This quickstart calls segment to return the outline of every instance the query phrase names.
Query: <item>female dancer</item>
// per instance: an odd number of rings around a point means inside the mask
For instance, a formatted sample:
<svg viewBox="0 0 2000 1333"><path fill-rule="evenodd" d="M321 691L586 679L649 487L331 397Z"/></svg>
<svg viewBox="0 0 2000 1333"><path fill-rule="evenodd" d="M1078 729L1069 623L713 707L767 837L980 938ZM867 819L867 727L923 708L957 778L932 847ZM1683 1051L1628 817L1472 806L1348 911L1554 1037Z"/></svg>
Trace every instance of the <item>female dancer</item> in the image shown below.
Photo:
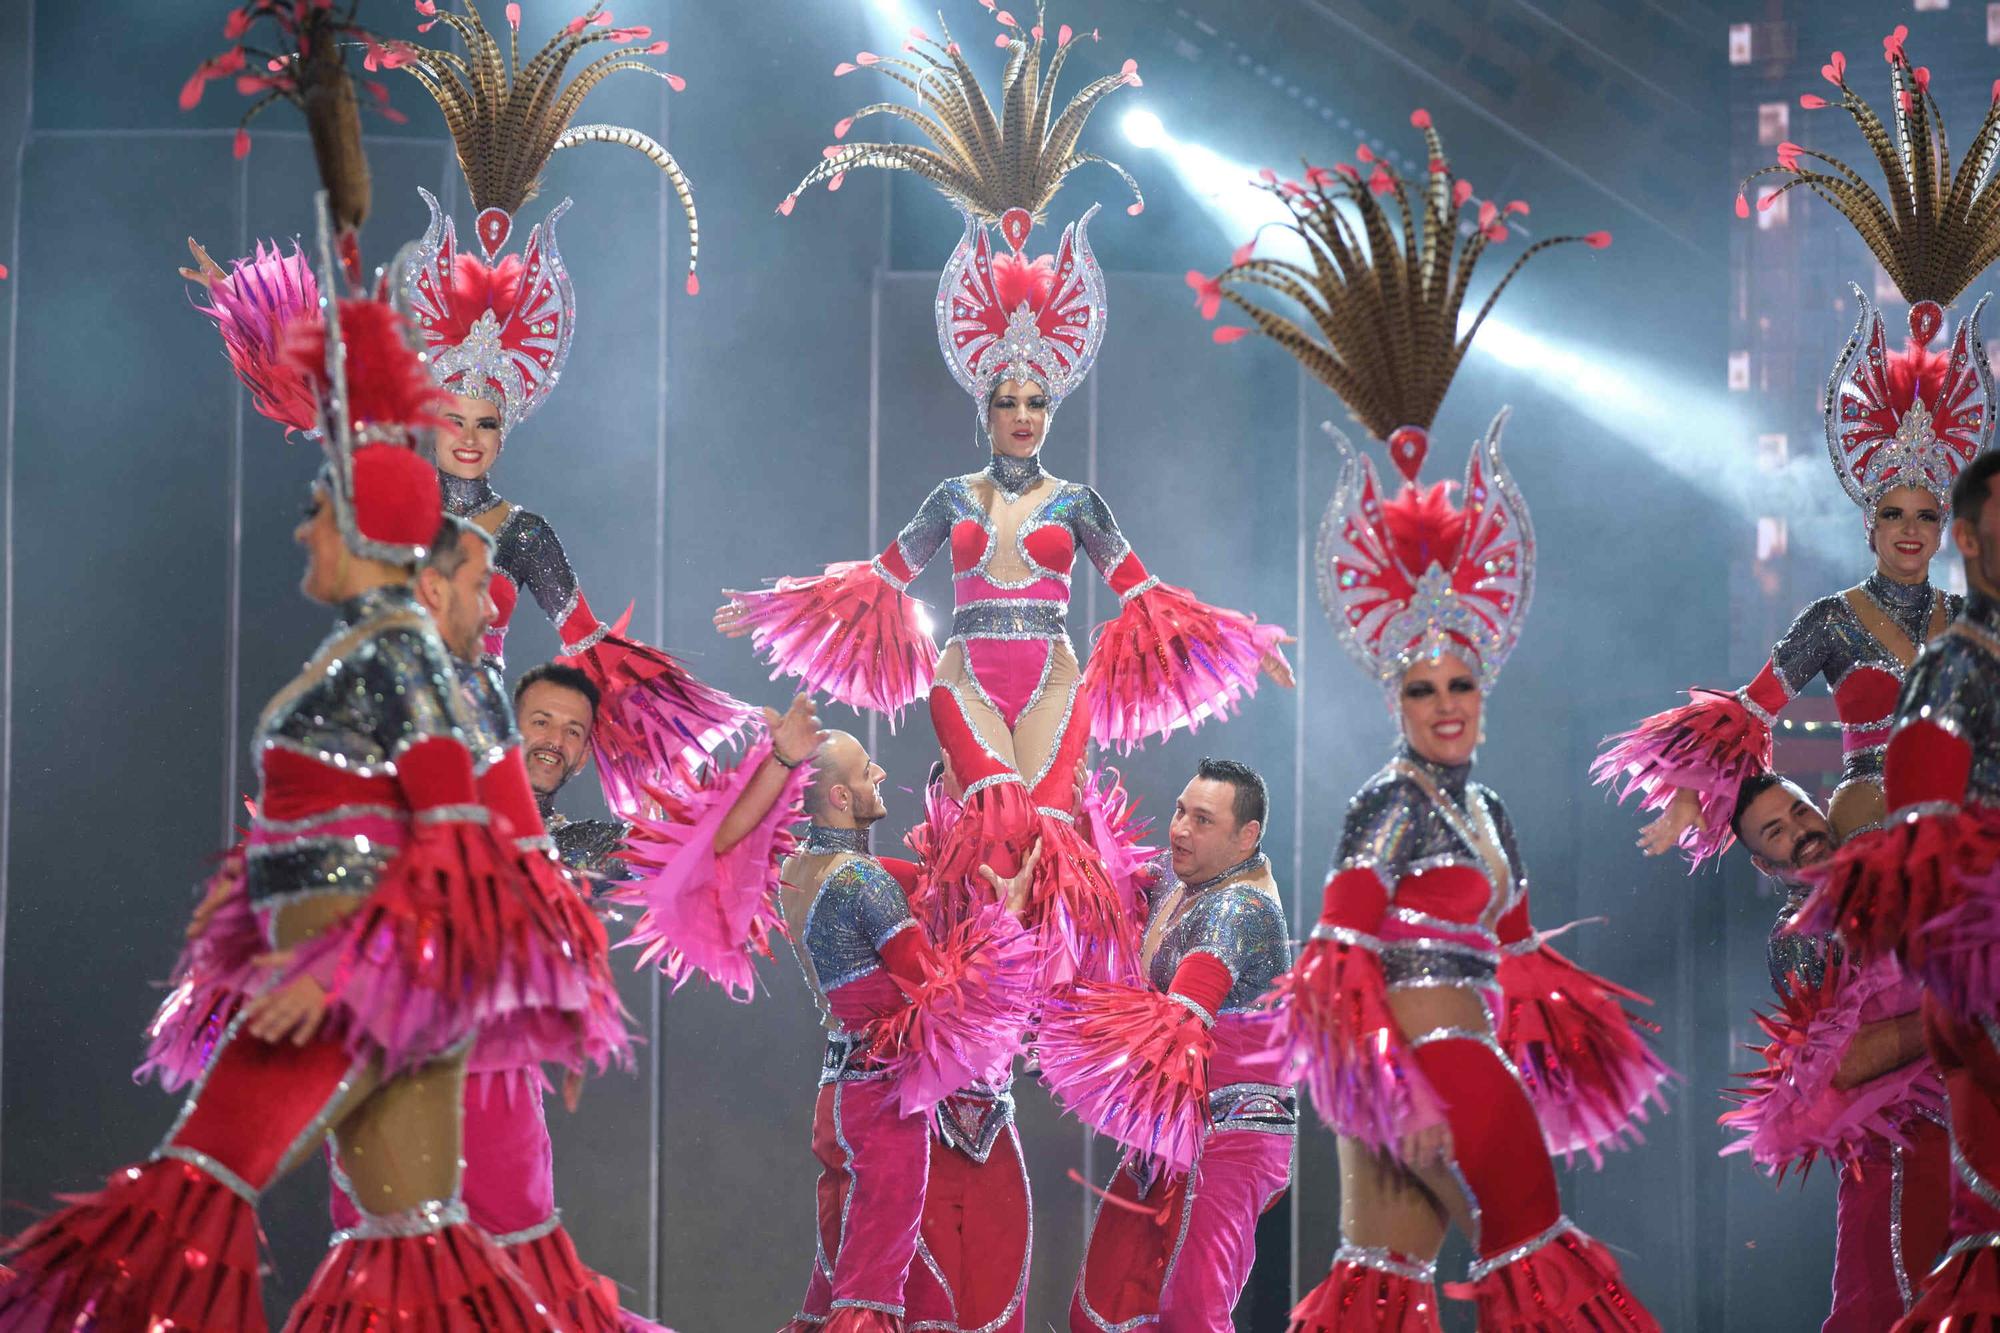
<svg viewBox="0 0 2000 1333"><path fill-rule="evenodd" d="M862 111L891 111L923 123L943 155L871 144L835 150L798 188L858 165L904 166L932 178L966 214L965 232L940 281L936 310L940 344L953 375L973 399L991 455L985 469L941 482L891 544L873 561L832 564L822 576L781 580L765 591L734 593L715 619L724 634L749 636L773 665L848 704L896 713L927 689L933 725L967 794L964 811L936 860L940 876L968 880L982 863L1010 876L1038 835L1046 847L1036 905L1059 899L1056 981L1075 969L1128 971L1134 948L1107 881L1071 829L1073 773L1088 740L1124 746L1228 711L1263 673L1290 685L1283 630L1206 604L1148 574L1095 489L1046 474L1040 456L1053 413L1089 372L1106 329L1105 281L1086 238L1091 211L1063 232L1056 256L1030 260L1021 248L1066 171L1086 160L1072 151L1091 106L1136 76L1130 68L1086 87L1049 129L1050 90L1070 47L1067 27L1043 79L1043 26L1023 30L1002 10L1009 56L1006 122L997 124L957 45L921 38L922 63L860 57L916 89L938 121L886 103ZM1098 632L1087 669L1080 667L1066 632L1073 563L1081 548L1121 600L1120 616ZM907 587L948 542L957 608L941 659ZM1007 250L996 254L986 223L997 219Z"/></svg>
<svg viewBox="0 0 2000 1333"><path fill-rule="evenodd" d="M481 802L448 656L409 588L411 570L440 525L435 471L412 445L436 399L397 317L382 303L342 299L286 337L292 371L314 385L327 463L296 536L309 557L302 591L340 611L330 637L264 711L256 743L262 786L239 874L247 928L229 931L244 953L227 1019L173 1128L156 1154L8 1243L13 1278L0 1289L0 1329L101 1328L264 1329L254 1208L262 1189L333 1136L362 1219L339 1236L293 1315L298 1326L358 1326L397 1316L451 1329L475 1306L495 1329L542 1329L548 1322L512 1264L467 1217L459 1196L459 1107L467 1048L479 1032L505 1031L535 1058L570 1063L623 1056L626 1042L598 928L588 913L569 910L559 880L535 878ZM322 267L331 270L331 226L322 212Z"/></svg>
<svg viewBox="0 0 2000 1333"><path fill-rule="evenodd" d="M666 653L623 636L624 621L608 626L591 611L554 529L545 518L499 496L489 478L507 436L541 404L560 378L574 334L575 297L553 237L566 200L530 232L520 257L497 258L550 155L574 144L607 141L636 149L668 175L691 229L688 291L697 291L698 226L690 188L670 153L645 134L618 126L569 124L587 93L614 70L640 69L681 87L681 80L633 58L665 51L644 27L611 28L601 0L551 38L529 63L509 62L476 11L434 14L464 38L467 56L419 47L402 65L437 101L453 137L477 217L476 232L485 259L457 252L453 222L424 191L432 222L414 251L399 258L397 276L429 349L432 375L452 396L437 454L447 511L475 522L497 538L493 594L499 611L487 647L497 658L521 590L533 597L562 637L562 654L592 678L603 695L592 743L608 803L627 819L645 807L647 785L692 766L751 722L756 712L703 684ZM563 86L569 60L595 42L617 47ZM518 8L509 6L509 23L518 28Z"/></svg>
<svg viewBox="0 0 2000 1333"><path fill-rule="evenodd" d="M1949 492L1960 467L1992 442L1993 382L1977 324L1983 300L1959 326L1946 349L1930 347L1944 327L1944 310L1992 258L2000 233L1993 211L1971 201L1987 184L1974 180L1991 140L1990 126L1961 162L1956 183L1942 148L1943 124L1927 88L1892 37L1889 54L1898 128L1915 144L1916 177L1884 132L1880 117L1844 83L1845 58L1836 52L1825 73L1876 151L1900 225L1884 225L1891 212L1851 167L1788 142L1779 148L1779 164L1753 174L1781 173L1789 180L1759 203L1760 209L1799 185L1809 186L1853 223L1910 305L1906 345L1892 351L1881 315L1855 286L1859 317L1829 380L1822 406L1828 454L1845 493L1861 510L1875 569L1859 585L1814 601L1799 614L1753 681L1733 693L1693 689L1690 703L1651 717L1610 741L1592 768L1593 777L1661 814L1642 831L1638 844L1651 856L1680 845L1696 864L1730 846L1732 816L1743 779L1771 767L1774 718L1817 677L1831 689L1842 728L1843 770L1827 812L1837 842L1883 819L1882 769L1888 724L1907 669L1920 646L1956 618L1962 599L1932 587L1927 573L1950 518ZM1809 170L1802 157L1826 162L1834 172Z"/></svg>
<svg viewBox="0 0 2000 1333"><path fill-rule="evenodd" d="M1631 995L1580 970L1545 945L1528 920L1527 884L1505 809L1470 773L1484 699L1517 638L1532 590L1534 546L1527 509L1499 456L1500 416L1469 458L1461 503L1441 484L1385 497L1373 467L1338 436L1342 480L1321 530L1321 598L1342 645L1383 687L1403 733L1400 751L1351 802L1318 928L1274 991L1282 1025L1322 1116L1341 1134L1343 1240L1329 1277L1294 1310L1293 1330L1437 1329L1434 1262L1448 1223L1463 1229L1478 1254L1463 1294L1477 1304L1481 1328L1655 1330L1608 1253L1562 1215L1550 1152L1596 1154L1625 1135L1667 1074L1617 1002ZM1544 239L1521 256L1462 337L1455 334L1466 285L1483 248L1509 233L1498 206L1485 203L1467 249L1456 256L1456 213L1472 191L1453 176L1427 112L1415 112L1432 166L1417 203L1387 164L1308 171L1305 182L1269 182L1315 265L1245 257L1214 279L1194 279L1206 311L1228 299L1339 394L1413 484L1428 448L1428 425L1483 314L1528 256L1569 239L1604 246L1608 235ZM1244 295L1246 287L1274 288L1302 306L1326 341Z"/></svg>

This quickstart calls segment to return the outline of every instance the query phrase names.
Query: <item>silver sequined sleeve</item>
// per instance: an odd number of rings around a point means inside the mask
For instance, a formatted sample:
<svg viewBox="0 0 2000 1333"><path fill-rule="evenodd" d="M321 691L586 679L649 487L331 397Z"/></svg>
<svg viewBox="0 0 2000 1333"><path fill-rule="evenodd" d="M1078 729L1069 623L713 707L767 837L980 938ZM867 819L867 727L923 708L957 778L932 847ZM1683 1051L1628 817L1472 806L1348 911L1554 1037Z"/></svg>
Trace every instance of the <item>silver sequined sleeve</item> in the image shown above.
<svg viewBox="0 0 2000 1333"><path fill-rule="evenodd" d="M1517 835L1508 813L1499 798L1490 788L1479 783L1479 790L1493 819L1502 851L1512 872L1514 881L1513 889L1516 899L1528 891L1528 879L1517 841Z"/></svg>
<svg viewBox="0 0 2000 1333"><path fill-rule="evenodd" d="M1837 622L1845 607L1844 599L1836 595L1817 599L1803 610L1771 650L1771 663L1789 692L1795 696L1824 671L1839 639Z"/></svg>
<svg viewBox="0 0 2000 1333"><path fill-rule="evenodd" d="M1403 778L1385 775L1370 782L1350 801L1335 862L1329 877L1351 868L1373 868L1391 899L1412 858L1413 843L1419 833L1419 819L1429 804L1413 783Z"/></svg>
<svg viewBox="0 0 2000 1333"><path fill-rule="evenodd" d="M542 516L523 510L513 515L501 532L494 561L518 586L527 590L558 631L573 608L580 586L554 527Z"/></svg>
<svg viewBox="0 0 2000 1333"><path fill-rule="evenodd" d="M932 490L914 515L898 534L896 544L913 578L922 571L949 538L954 520L954 489L960 485L959 479L952 479L941 483Z"/></svg>
<svg viewBox="0 0 2000 1333"><path fill-rule="evenodd" d="M1231 986L1221 1008L1227 1013L1250 1008L1291 964L1289 937L1282 909L1275 897L1261 892L1252 884L1228 884L1201 895L1174 932L1182 943L1178 963L1195 953L1207 953L1223 963L1231 976Z"/></svg>
<svg viewBox="0 0 2000 1333"><path fill-rule="evenodd" d="M857 926L878 952L893 935L912 924L914 919L906 894L894 876L872 861L858 862L862 872L862 883L854 901Z"/></svg>
<svg viewBox="0 0 2000 1333"><path fill-rule="evenodd" d="M1932 791L1940 784L1915 771L1894 785L1922 799L2000 804L2000 656L1959 634L1940 635L1924 647L1909 672L1896 708L1897 729L1921 719L1931 722L1964 741L1971 749L1971 769L1963 791ZM1893 762L1912 763L1908 755Z"/></svg>
<svg viewBox="0 0 2000 1333"><path fill-rule="evenodd" d="M1072 483L1060 503L1067 512L1065 516L1076 539L1106 581L1131 551L1130 545L1123 535L1108 505L1092 487Z"/></svg>

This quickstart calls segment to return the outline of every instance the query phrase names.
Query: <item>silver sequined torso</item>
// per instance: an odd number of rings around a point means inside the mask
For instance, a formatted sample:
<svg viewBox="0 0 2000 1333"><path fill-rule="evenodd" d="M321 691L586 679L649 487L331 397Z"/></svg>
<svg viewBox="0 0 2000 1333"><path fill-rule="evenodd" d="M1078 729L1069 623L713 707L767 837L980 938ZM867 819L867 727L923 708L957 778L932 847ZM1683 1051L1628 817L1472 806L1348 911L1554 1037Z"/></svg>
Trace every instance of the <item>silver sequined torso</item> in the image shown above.
<svg viewBox="0 0 2000 1333"><path fill-rule="evenodd" d="M637 877L630 864L619 856L632 826L624 821L595 818L571 820L556 811L545 816L545 827L553 842L557 856L569 870L589 880L607 882L629 881Z"/></svg>
<svg viewBox="0 0 2000 1333"><path fill-rule="evenodd" d="M386 586L341 604L335 628L310 659L313 677L261 718L252 745L264 791L259 810L272 805L264 761L275 750L291 750L337 771L363 777L394 776L396 760L412 745L438 736L463 741L465 717L452 660L408 586ZM333 826L370 816L402 822L408 809L398 806L344 807L293 821L254 819L245 886L251 903L268 908L314 892L366 893L398 850L375 839L333 830Z"/></svg>
<svg viewBox="0 0 2000 1333"><path fill-rule="evenodd" d="M1393 764L1374 775L1350 801L1335 868L1374 867L1393 900L1400 881L1426 869L1463 865L1492 880L1485 860L1455 826L1450 812L1440 808L1416 782L1399 772ZM1421 767L1441 791L1477 820L1482 810L1491 822L1491 835L1508 862L1514 879L1499 890L1483 917L1490 920L1504 914L1527 888L1511 822L1497 795L1482 784L1470 780L1471 764L1448 767L1431 763L1406 748L1399 761Z"/></svg>
<svg viewBox="0 0 2000 1333"><path fill-rule="evenodd" d="M1408 944L1389 945L1381 953L1385 976L1392 989L1431 986L1491 986L1497 967L1497 938L1491 928L1527 891L1527 882L1510 819L1495 793L1470 778L1471 764L1446 767L1430 762L1405 746L1398 758L1368 781L1350 802L1334 869L1373 868L1389 896L1388 916L1418 935L1484 936L1486 949L1426 948ZM1489 884L1486 908L1474 922L1441 922L1398 898L1399 889L1408 877L1443 867L1464 867L1476 872ZM1475 833L1494 844L1506 860L1507 878L1501 885L1466 833ZM1443 808L1400 767L1404 764L1421 770L1456 809Z"/></svg>
<svg viewBox="0 0 2000 1333"><path fill-rule="evenodd" d="M1817 678L1824 679L1829 690L1837 690L1859 668L1879 670L1901 682L1906 671L1900 659L1862 624L1844 592L1817 599L1803 610L1772 649L1771 663L1788 696L1797 696ZM1940 593L1927 582L1909 586L1886 578L1877 572L1861 584L1862 593L1917 645L1923 645L1928 635L1936 599L1943 598L1947 620L1957 617L1964 600L1956 594ZM1848 749L1843 756L1842 782L1881 782L1883 749L1879 744Z"/></svg>
<svg viewBox="0 0 2000 1333"><path fill-rule="evenodd" d="M911 571L918 572L949 542L953 528L962 521L977 524L987 533L987 549L977 565L959 576L980 578L1003 590L1024 589L1051 579L1065 591L1065 601L1047 603L1055 612L1032 606L1016 608L1018 624L989 623L997 613L995 599L988 598L975 628L979 637L1051 638L1059 634L1071 583L1071 568L1053 569L1038 565L1027 551L1025 540L1036 530L1051 527L1067 528L1075 548L1084 551L1107 579L1131 551L1107 505L1093 488L1037 472L1025 482L1030 485L1045 475L1051 488L1017 529L1015 558L1029 571L1026 578L1007 580L994 577L988 567L999 553L998 530L979 495L983 483L1003 486L992 468L946 480L935 487L896 539L902 556ZM958 608L961 615L980 603L969 601ZM968 620L968 633L976 632L973 622Z"/></svg>
<svg viewBox="0 0 2000 1333"><path fill-rule="evenodd" d="M2000 805L2000 603L1976 594L1965 601L1957 632L1942 635L1925 646L1911 669L1898 702L1896 728L1921 719L1932 720L1966 741L1972 749L1972 764L1964 800L1989 805Z"/></svg>
<svg viewBox="0 0 2000 1333"><path fill-rule="evenodd" d="M1212 885L1199 887L1175 900L1175 882L1150 891L1149 939L1161 910L1174 910L1176 915L1165 927L1147 970L1148 982L1157 990L1166 994L1183 960L1196 953L1211 954L1228 968L1233 981L1220 1009L1221 1014L1247 1012L1291 964L1289 935L1280 898L1266 860L1260 856L1244 867L1224 874Z"/></svg>
<svg viewBox="0 0 2000 1333"><path fill-rule="evenodd" d="M507 750L519 745L521 739L508 691L497 666L489 660L470 663L453 659L464 709L466 740L477 766L481 771L503 757Z"/></svg>

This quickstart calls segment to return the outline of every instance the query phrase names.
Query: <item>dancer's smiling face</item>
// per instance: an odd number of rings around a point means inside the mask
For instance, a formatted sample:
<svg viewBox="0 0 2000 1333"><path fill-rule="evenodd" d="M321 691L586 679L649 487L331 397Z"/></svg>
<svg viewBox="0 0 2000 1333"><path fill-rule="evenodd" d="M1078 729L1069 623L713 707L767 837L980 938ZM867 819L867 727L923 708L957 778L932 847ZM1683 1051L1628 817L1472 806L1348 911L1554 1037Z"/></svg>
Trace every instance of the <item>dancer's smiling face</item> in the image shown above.
<svg viewBox="0 0 2000 1333"><path fill-rule="evenodd" d="M1882 572L1898 582L1917 583L1926 577L1930 561L1938 551L1943 534L1942 505L1927 488L1902 486L1889 489L1876 504L1871 542Z"/></svg>
<svg viewBox="0 0 2000 1333"><path fill-rule="evenodd" d="M1008 379L997 383L989 397L987 420L988 432L994 451L1010 457L1026 458L1038 453L1044 440L1050 411L1050 400L1043 388L1033 382Z"/></svg>
<svg viewBox="0 0 2000 1333"><path fill-rule="evenodd" d="M517 706L518 724L522 735L523 757L532 788L540 795L551 795L583 768L594 718L590 698L577 691L550 680L538 680L521 693Z"/></svg>
<svg viewBox="0 0 2000 1333"><path fill-rule="evenodd" d="M437 432L437 459L439 469L449 475L473 481L486 474L496 461L502 445L502 421L499 407L485 398L455 394L439 414L445 424Z"/></svg>
<svg viewBox="0 0 2000 1333"><path fill-rule="evenodd" d="M1781 781L1765 788L1745 804L1733 823L1757 867L1767 875L1788 879L1787 872L1796 872L1828 860L1835 850L1830 826L1823 812L1793 782Z"/></svg>
<svg viewBox="0 0 2000 1333"><path fill-rule="evenodd" d="M1469 762L1479 740L1482 697L1479 679L1471 665L1449 653L1424 656L1405 673L1400 689L1400 717L1404 738L1420 757L1441 765L1453 766Z"/></svg>

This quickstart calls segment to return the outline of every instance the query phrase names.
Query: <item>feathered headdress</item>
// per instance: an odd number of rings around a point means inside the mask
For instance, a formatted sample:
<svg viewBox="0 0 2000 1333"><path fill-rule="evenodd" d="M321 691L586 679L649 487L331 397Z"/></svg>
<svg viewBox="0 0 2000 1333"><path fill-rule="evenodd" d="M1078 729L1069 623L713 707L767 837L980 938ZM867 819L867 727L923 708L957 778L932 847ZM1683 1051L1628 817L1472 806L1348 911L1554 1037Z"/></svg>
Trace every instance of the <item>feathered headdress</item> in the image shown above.
<svg viewBox="0 0 2000 1333"><path fill-rule="evenodd" d="M1870 526L1882 494L1901 485L1925 488L1945 506L1957 472L1993 438L1992 383L1977 324L1984 300L1956 328L1947 354L1927 350L1943 328L1945 308L2000 254L2000 194L1991 175L2000 154L2000 97L1996 97L1963 159L1953 168L1941 113L1929 90L1929 69L1911 66L1904 49L1907 27L1899 25L1883 42L1894 105L1889 124L1846 84L1846 57L1836 50L1820 72L1841 93L1837 104L1812 93L1799 98L1806 110L1836 105L1850 114L1877 159L1887 198L1849 165L1789 141L1778 145L1778 162L1747 176L1735 202L1738 216L1749 216L1749 182L1774 173L1787 179L1757 201L1760 212L1801 185L1831 204L1852 224L1910 306L1908 342L1893 350L1879 313L1855 287L1860 314L1828 381L1822 408L1830 460L1847 494L1867 513ZM1806 166L1807 158L1831 170Z"/></svg>
<svg viewBox="0 0 2000 1333"><path fill-rule="evenodd" d="M1213 318L1223 299L1237 306L1343 400L1360 424L1385 443L1402 475L1414 480L1428 447L1428 429L1469 344L1502 292L1530 258L1552 247L1577 242L1601 249L1611 243L1608 231L1544 238L1522 251L1461 333L1460 316L1475 266L1487 247L1509 237L1507 218L1529 212L1526 202L1480 202L1476 225L1461 246L1458 214L1473 196L1471 184L1454 176L1428 112L1418 109L1410 122L1425 133L1429 172L1417 202L1401 175L1362 144L1355 154L1369 174L1349 163L1306 168L1303 181L1281 180L1267 169L1261 185L1285 204L1293 220L1282 225L1304 240L1309 265L1254 256L1254 240L1238 249L1230 266L1214 277L1188 273L1204 318ZM1289 298L1305 312L1305 324L1253 302L1244 292L1263 287ZM1224 325L1215 331L1216 342L1233 342L1252 330Z"/></svg>
<svg viewBox="0 0 2000 1333"><path fill-rule="evenodd" d="M419 30L445 22L465 39L466 56L418 46L403 67L431 93L445 116L477 215L476 232L485 259L458 252L454 224L428 192L422 192L432 218L423 239L399 261L404 301L431 350L433 377L451 392L486 398L501 408L503 431L510 431L543 402L558 381L573 339L576 299L554 238L555 224L571 202L564 199L531 231L519 257L496 258L512 232L514 215L536 193L546 161L560 149L592 142L616 143L639 151L668 177L683 207L690 233L687 290L697 292L698 222L689 182L670 153L647 134L621 126L570 124L587 94L612 72L636 69L663 79L678 91L685 82L636 58L666 51L646 27L615 27L601 0L565 25L525 64L518 59L519 4L506 5L510 41L505 55L471 2L463 16L438 9L432 0L415 0L420 12L432 16ZM600 42L614 46L564 83L569 64L584 48Z"/></svg>
<svg viewBox="0 0 2000 1333"><path fill-rule="evenodd" d="M1077 35L1065 24L1055 32L1056 50L1043 71L1046 28L1039 3L1034 24L1025 28L994 0L981 0L1006 30L995 42L1008 52L997 115L947 27L941 41L915 28L905 48L914 58L887 57L864 51L835 67L836 77L871 67L913 91L921 107L881 101L864 107L835 124L834 137L842 140L856 120L875 114L894 115L918 127L932 146L885 143L836 143L778 206L787 215L800 195L817 182L837 190L846 172L863 167L906 170L928 179L962 210L990 225L1012 210L1025 210L1039 224L1067 174L1088 163L1101 163L1117 173L1132 192L1131 215L1143 211L1143 197L1130 173L1114 162L1076 148L1094 106L1118 87L1141 85L1135 61L1127 59L1118 73L1094 80L1056 112L1055 85Z"/></svg>

